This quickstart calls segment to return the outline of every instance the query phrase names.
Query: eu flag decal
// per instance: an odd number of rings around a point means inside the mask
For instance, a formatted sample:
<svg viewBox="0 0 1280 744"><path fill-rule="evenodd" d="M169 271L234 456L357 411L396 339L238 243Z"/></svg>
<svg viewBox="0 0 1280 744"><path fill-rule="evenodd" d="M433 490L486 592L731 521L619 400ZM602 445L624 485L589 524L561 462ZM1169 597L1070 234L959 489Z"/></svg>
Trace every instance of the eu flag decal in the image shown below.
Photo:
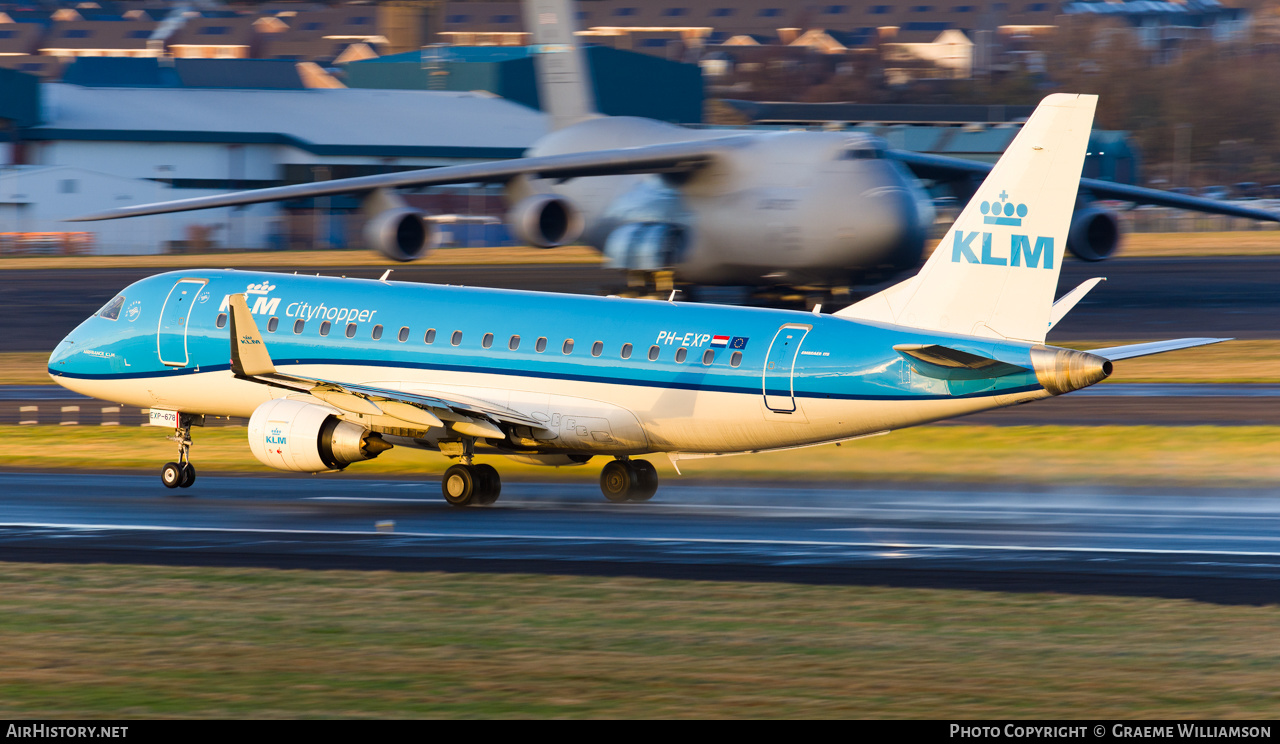
<svg viewBox="0 0 1280 744"><path fill-rule="evenodd" d="M733 349L741 350L745 348L749 339L748 337L733 337L733 338L729 346Z"/></svg>

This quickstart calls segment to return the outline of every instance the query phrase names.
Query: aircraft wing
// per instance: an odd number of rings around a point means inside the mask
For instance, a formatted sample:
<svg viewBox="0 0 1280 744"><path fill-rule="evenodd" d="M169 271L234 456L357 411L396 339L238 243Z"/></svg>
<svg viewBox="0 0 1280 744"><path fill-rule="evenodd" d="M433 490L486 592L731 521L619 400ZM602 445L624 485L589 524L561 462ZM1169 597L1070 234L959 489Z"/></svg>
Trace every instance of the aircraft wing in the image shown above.
<svg viewBox="0 0 1280 744"><path fill-rule="evenodd" d="M67 219L71 222L94 221L269 202L294 200L398 188L468 183L504 182L523 175L539 178L569 179L587 176L685 172L704 166L722 152L749 143L752 135L735 135L719 138L515 159L417 170L263 189L118 208Z"/></svg>
<svg viewBox="0 0 1280 744"><path fill-rule="evenodd" d="M526 426L539 430L545 428L544 423L508 408L475 398L449 393L434 394L412 393L366 385L287 374L276 370L243 295L236 294L229 297L230 316L231 368L236 377L272 386L307 393L343 411L364 415L387 416L426 428L445 426L444 421L453 429L467 435L503 440L507 436L496 424Z"/></svg>
<svg viewBox="0 0 1280 744"><path fill-rule="evenodd" d="M1141 187L1114 183L1097 179L1081 178L1080 191L1087 191L1096 199L1106 199L1182 209L1264 221L1280 221L1280 213L1241 205L1237 203L1216 200ZM886 156L907 165L918 177L941 181L949 181L972 176L986 177L993 165L959 158L901 150L890 150Z"/></svg>

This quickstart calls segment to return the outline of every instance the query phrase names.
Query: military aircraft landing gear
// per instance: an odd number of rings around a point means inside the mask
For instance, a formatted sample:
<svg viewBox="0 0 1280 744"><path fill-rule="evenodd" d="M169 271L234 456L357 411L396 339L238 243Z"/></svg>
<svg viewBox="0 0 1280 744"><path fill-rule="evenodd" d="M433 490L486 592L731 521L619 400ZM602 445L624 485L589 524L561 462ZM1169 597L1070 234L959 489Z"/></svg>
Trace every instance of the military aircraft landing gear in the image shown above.
<svg viewBox="0 0 1280 744"><path fill-rule="evenodd" d="M188 488L196 481L196 471L190 460L190 451L193 441L190 434L190 430L193 423L193 417L189 415L179 414L178 419L178 424L173 435L167 438L179 444L179 455L178 462L169 462L163 466L161 475L163 485L168 488Z"/></svg>
<svg viewBox="0 0 1280 744"><path fill-rule="evenodd" d="M606 464L602 471L600 482L602 492L608 500L615 503L648 501L655 494L658 486L658 477L655 466L644 460L617 459Z"/></svg>

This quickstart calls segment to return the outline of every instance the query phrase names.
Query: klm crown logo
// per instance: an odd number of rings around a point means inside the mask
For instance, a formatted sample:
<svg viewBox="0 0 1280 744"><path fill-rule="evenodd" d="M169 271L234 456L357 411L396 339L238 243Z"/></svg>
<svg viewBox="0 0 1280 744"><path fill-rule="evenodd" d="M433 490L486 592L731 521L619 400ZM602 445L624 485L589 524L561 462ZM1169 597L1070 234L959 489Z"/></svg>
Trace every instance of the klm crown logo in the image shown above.
<svg viewBox="0 0 1280 744"><path fill-rule="evenodd" d="M995 242L993 232L966 231L957 227L953 229L952 262L986 265L1049 269L1054 269L1055 248L1053 236L1000 235L1000 243ZM1020 227L1028 213L1028 205L1009 202L1007 192L1003 191L999 194L1000 201L982 201L979 208L984 217L984 224L1012 227Z"/></svg>
<svg viewBox="0 0 1280 744"><path fill-rule="evenodd" d="M984 217L984 223L991 225L1014 226L1021 226L1022 220L1029 213L1026 204L1019 204L1015 206L1012 202L1008 202L1008 192L1002 191L999 195L1001 202L983 201L980 205L980 210Z"/></svg>

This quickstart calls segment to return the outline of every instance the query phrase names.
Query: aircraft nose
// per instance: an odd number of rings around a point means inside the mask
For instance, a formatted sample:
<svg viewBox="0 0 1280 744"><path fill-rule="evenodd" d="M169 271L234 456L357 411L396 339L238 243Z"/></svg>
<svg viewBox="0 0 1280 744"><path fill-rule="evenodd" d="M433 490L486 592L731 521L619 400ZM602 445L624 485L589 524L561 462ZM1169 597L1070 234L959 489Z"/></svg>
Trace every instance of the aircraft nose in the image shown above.
<svg viewBox="0 0 1280 744"><path fill-rule="evenodd" d="M876 264L891 266L896 269L904 269L917 265L922 255L928 226L915 195L907 188L896 184L873 187L862 193L865 211L858 211L859 232L868 244L869 253L877 257Z"/></svg>
<svg viewBox="0 0 1280 744"><path fill-rule="evenodd" d="M67 372L71 357L79 351L79 347L74 337L78 334L74 331L60 341L49 357L47 370L51 377L58 378L61 373Z"/></svg>

